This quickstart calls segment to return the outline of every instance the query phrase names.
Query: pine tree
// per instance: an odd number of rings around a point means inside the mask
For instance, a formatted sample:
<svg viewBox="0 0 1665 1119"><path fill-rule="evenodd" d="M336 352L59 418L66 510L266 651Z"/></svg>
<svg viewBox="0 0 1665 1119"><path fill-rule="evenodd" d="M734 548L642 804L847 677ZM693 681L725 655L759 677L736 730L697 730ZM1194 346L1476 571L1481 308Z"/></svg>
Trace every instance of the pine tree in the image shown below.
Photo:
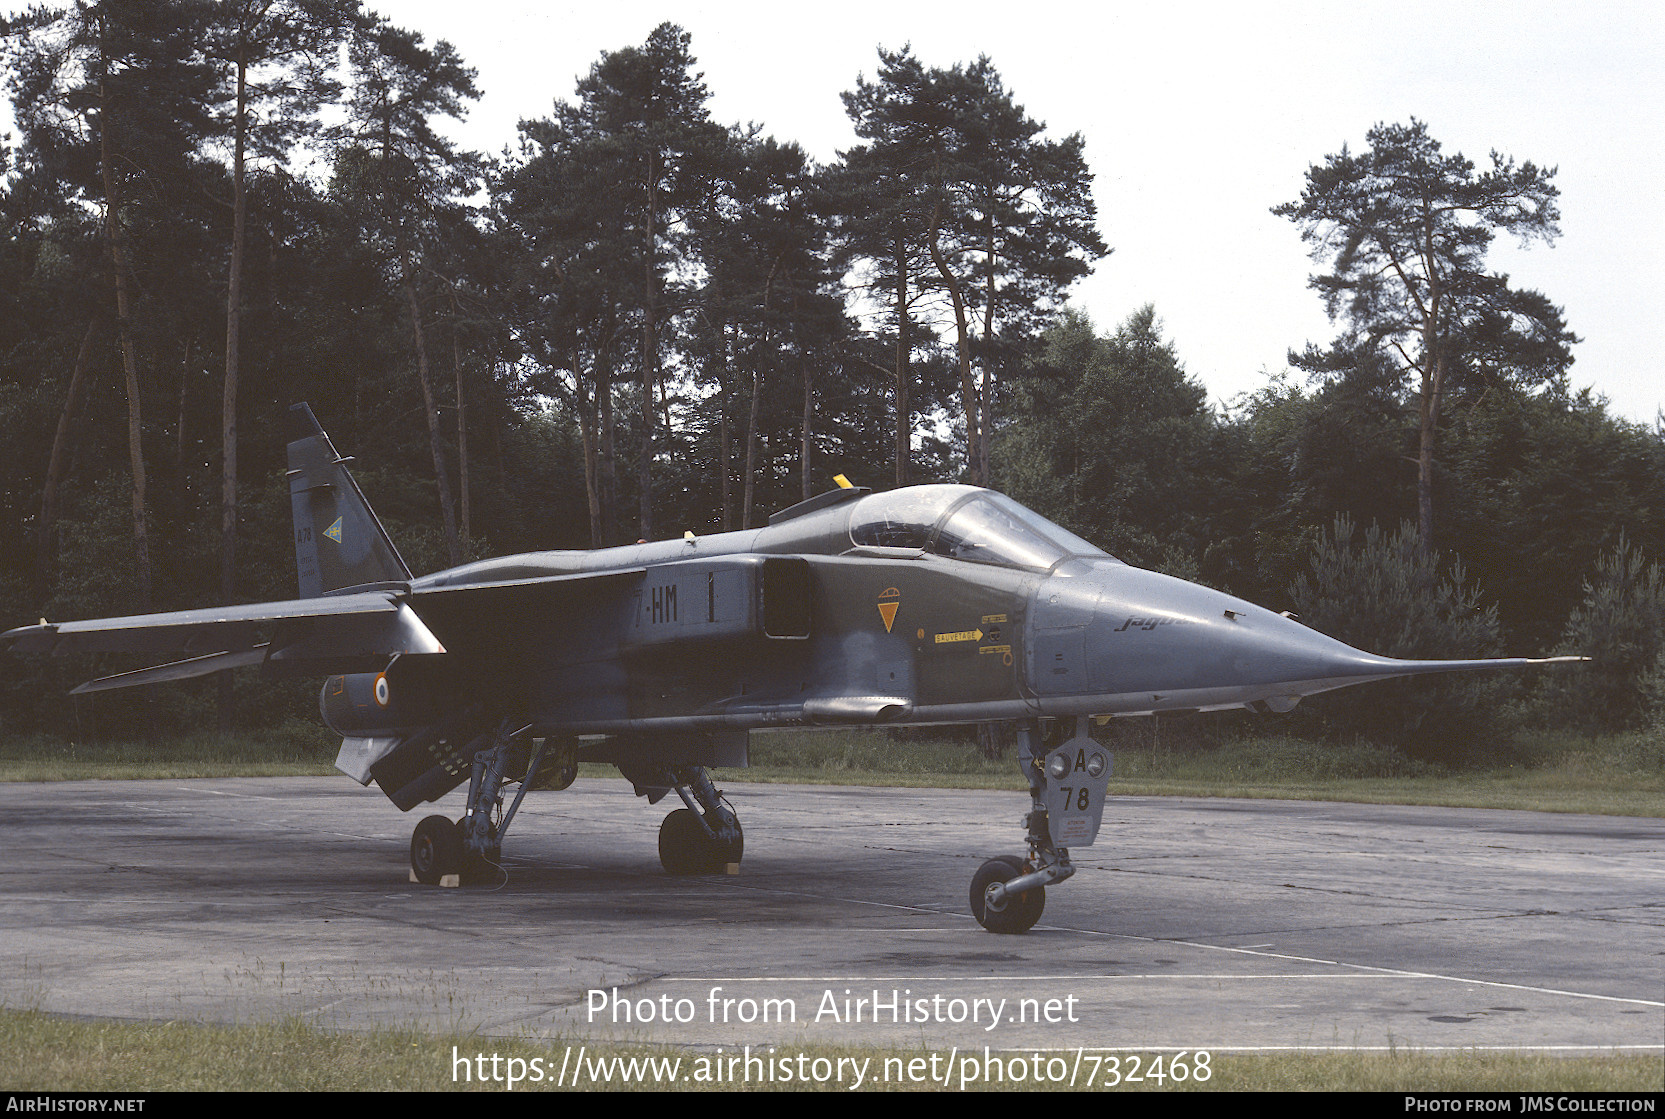
<svg viewBox="0 0 1665 1119"><path fill-rule="evenodd" d="M1315 260L1328 262L1329 271L1311 277L1332 319L1344 322L1346 332L1327 353L1291 354L1291 363L1323 376L1345 375L1351 354L1384 354L1414 386L1418 417L1417 475L1419 540L1426 551L1435 546L1434 481L1437 432L1449 393L1463 382L1528 387L1560 380L1572 360L1570 347L1578 339L1566 328L1561 311L1540 293L1512 288L1507 276L1486 270L1485 253L1499 232L1548 243L1560 232L1555 171L1492 154L1492 170L1477 174L1473 163L1460 154L1446 155L1421 121L1405 125L1376 125L1367 135L1367 150L1355 156L1345 149L1308 169L1302 198L1271 211L1298 224Z"/></svg>
<svg viewBox="0 0 1665 1119"><path fill-rule="evenodd" d="M989 58L949 69L928 69L905 48L899 52L880 51L881 65L875 83L859 79L856 90L845 95L846 108L869 147L858 157L898 171L889 181L901 194L890 207L896 235L916 234L931 263L930 285L948 301L959 368L968 475L979 484L987 484L999 376L1062 306L1064 292L1108 251L1098 235L1083 142L1078 133L1058 142L1039 139L1044 127L1016 104ZM904 249L892 259L906 260Z"/></svg>

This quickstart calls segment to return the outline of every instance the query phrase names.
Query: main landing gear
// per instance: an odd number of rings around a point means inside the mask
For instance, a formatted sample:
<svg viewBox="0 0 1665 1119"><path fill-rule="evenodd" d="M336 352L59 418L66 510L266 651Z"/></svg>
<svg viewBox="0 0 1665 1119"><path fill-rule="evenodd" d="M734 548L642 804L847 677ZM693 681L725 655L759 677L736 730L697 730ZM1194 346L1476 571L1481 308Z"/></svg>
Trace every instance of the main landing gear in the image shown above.
<svg viewBox="0 0 1665 1119"><path fill-rule="evenodd" d="M1090 737L1086 717L1074 720L1075 735L1062 743L1055 742L1068 723L1057 722L1052 746L1043 745L1042 727L1037 719L1018 726L1018 761L1030 787L1033 807L1025 819L1029 852L1027 858L1001 855L982 864L970 885L970 909L981 926L993 933L1024 933L1034 926L1045 908L1045 886L1064 881L1075 872L1066 844L1089 846L1094 841L1101 822L1111 765L1109 752Z"/></svg>
<svg viewBox="0 0 1665 1119"><path fill-rule="evenodd" d="M454 822L441 814L428 816L417 825L410 844L410 862L413 878L424 885L440 885L446 877L456 875L459 882L499 881L502 840L527 791L535 787L565 788L576 775L575 740L545 739L527 761L526 744L515 741L528 727L511 730L514 722L505 718L495 731L472 742L473 766L464 816ZM506 813L503 807L503 786L518 779L521 785ZM524 763L524 771L517 773L520 763Z"/></svg>
<svg viewBox="0 0 1665 1119"><path fill-rule="evenodd" d="M689 766L673 768L674 789L687 807L670 812L662 823L659 833L658 844L661 863L667 874L680 876L720 873L728 864L739 864L743 854L743 834L737 816L720 791L713 786L703 767Z"/></svg>

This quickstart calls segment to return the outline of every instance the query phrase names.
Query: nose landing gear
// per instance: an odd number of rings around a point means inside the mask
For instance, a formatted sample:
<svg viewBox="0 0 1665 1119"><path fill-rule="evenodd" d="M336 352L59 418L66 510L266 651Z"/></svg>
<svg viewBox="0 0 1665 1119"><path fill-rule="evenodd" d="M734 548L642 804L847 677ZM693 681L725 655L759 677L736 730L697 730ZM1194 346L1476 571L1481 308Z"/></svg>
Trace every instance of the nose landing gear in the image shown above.
<svg viewBox="0 0 1665 1119"><path fill-rule="evenodd" d="M1086 718L1075 719L1075 736L1041 755L1042 735L1038 719L1019 726L1019 763L1030 786L1033 808L1026 818L1029 857L999 856L981 865L971 883L970 909L985 930L995 933L1024 933L1037 923L1045 906L1045 887L1068 879L1075 871L1064 843L1091 846L1101 823L1111 766L1109 752L1090 737Z"/></svg>

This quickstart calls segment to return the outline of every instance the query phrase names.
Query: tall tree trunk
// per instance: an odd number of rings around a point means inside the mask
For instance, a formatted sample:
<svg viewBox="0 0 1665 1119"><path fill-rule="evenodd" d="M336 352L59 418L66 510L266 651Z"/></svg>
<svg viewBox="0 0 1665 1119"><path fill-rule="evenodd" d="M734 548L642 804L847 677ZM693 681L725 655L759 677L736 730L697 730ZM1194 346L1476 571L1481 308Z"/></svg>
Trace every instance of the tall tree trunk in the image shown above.
<svg viewBox="0 0 1665 1119"><path fill-rule="evenodd" d="M603 546L619 543L619 493L616 442L616 420L613 405L613 348L614 308L609 304L597 339L596 366L596 402L600 427L599 489Z"/></svg>
<svg viewBox="0 0 1665 1119"><path fill-rule="evenodd" d="M802 393L800 462L801 470L801 500L808 500L812 495L812 437L813 403L810 364L798 337L797 322L800 309L798 297L794 293L792 332L795 347L798 352Z"/></svg>
<svg viewBox="0 0 1665 1119"><path fill-rule="evenodd" d="M569 331L570 358L574 376L574 396L579 416L591 547L602 547L601 516L598 471L598 454L597 411L594 393L586 391L579 332L575 321Z"/></svg>
<svg viewBox="0 0 1665 1119"><path fill-rule="evenodd" d="M650 149L648 156L647 189L648 204L646 226L643 335L643 348L641 368L641 416L643 425L641 454L638 466L639 506L639 538L647 541L652 535L652 463L654 440L653 386L659 377L659 366L656 333L656 300L657 288L656 247L658 152Z"/></svg>
<svg viewBox="0 0 1665 1119"><path fill-rule="evenodd" d="M720 489L721 493L721 524L723 532L732 531L732 470L729 423L729 408L730 404L727 356L727 335L726 322L720 316L716 326L715 369L715 382L718 387Z"/></svg>
<svg viewBox="0 0 1665 1119"><path fill-rule="evenodd" d="M800 353L802 393L801 476L801 491L803 500L808 500L812 495L812 431L813 409L812 384L809 361Z"/></svg>
<svg viewBox="0 0 1665 1119"><path fill-rule="evenodd" d="M722 531L727 532L732 530L732 469L729 424L726 401L719 415L719 428L721 479Z"/></svg>
<svg viewBox="0 0 1665 1119"><path fill-rule="evenodd" d="M183 491L186 474L186 461L189 446L188 423L189 393L192 355L195 339L193 335L186 339L183 349L179 390L174 462L176 473ZM187 503L182 491L181 504Z"/></svg>
<svg viewBox="0 0 1665 1119"><path fill-rule="evenodd" d="M761 381L761 362L753 363L751 397L745 438L746 460L742 502L742 529L750 529L755 489L756 467L756 436L760 413ZM760 353L770 353L771 332L768 324L773 283L781 260L777 257L766 279L762 305L763 335Z"/></svg>
<svg viewBox="0 0 1665 1119"><path fill-rule="evenodd" d="M234 600L237 510L237 404L240 370L240 338L243 260L246 242L245 141L246 117L246 55L240 46L237 61L237 83L234 127L233 198L233 228L226 307L226 338L222 409L222 472L220 564L222 602L229 604Z"/></svg>
<svg viewBox="0 0 1665 1119"><path fill-rule="evenodd" d="M657 383L659 397L660 421L667 438L667 455L668 463L674 465L674 445L668 440L672 430L671 417L668 401L668 392L665 378L662 368Z"/></svg>
<svg viewBox="0 0 1665 1119"><path fill-rule="evenodd" d="M221 601L228 605L236 599L236 531L238 515L237 488L237 406L240 372L240 338L243 260L246 244L245 140L247 99L247 49L240 43L237 60L237 84L234 122L233 227L226 306L226 341L222 407L222 471L220 565ZM230 672L218 673L218 724L222 736L231 731L233 695Z"/></svg>
<svg viewBox="0 0 1665 1119"><path fill-rule="evenodd" d="M417 358L418 375L422 391L444 527L449 558L452 566L458 566L462 561L456 526L455 508L447 475L437 406L433 392L425 336L421 320L420 305L413 282L407 278L404 285L412 322Z"/></svg>
<svg viewBox="0 0 1665 1119"><path fill-rule="evenodd" d="M1418 495L1418 549L1423 558L1431 558L1434 552L1433 470L1434 446L1442 399L1446 365L1442 336L1444 293L1439 281L1438 258L1433 241L1433 222L1427 221L1422 253L1428 285L1427 304L1423 307L1420 399L1419 404Z"/></svg>
<svg viewBox="0 0 1665 1119"><path fill-rule="evenodd" d="M985 280L985 301L982 343L983 356L980 362L981 377L978 391L982 409L979 427L979 475L986 486L992 478L991 461L991 448L995 386L995 371L992 365L996 299L996 245L992 205L990 205L985 246L986 265Z"/></svg>
<svg viewBox="0 0 1665 1119"><path fill-rule="evenodd" d="M36 570L38 597L44 599L49 593L56 552L53 539L58 508L58 492L68 465L71 435L83 398L91 357L101 326L101 319L96 315L90 320L80 346L54 436L43 492L37 546Z"/></svg>
<svg viewBox="0 0 1665 1119"><path fill-rule="evenodd" d="M957 356L961 378L962 408L966 425L967 467L974 485L987 485L987 479L981 472L981 437L979 423L981 412L979 397L971 366L969 344L969 328L965 303L958 280L948 267L937 238L941 215L940 201L933 211L928 238L929 252L950 296L956 324Z"/></svg>
<svg viewBox="0 0 1665 1119"><path fill-rule="evenodd" d="M462 540L466 542L471 536L469 464L467 437L467 417L460 352L459 330L460 316L454 286L450 294L452 315L452 328L451 333L454 381L456 397L459 474L460 530Z"/></svg>
<svg viewBox="0 0 1665 1119"><path fill-rule="evenodd" d="M115 281L118 333L120 340L128 405L128 446L132 485L132 503L135 549L135 573L142 607L148 608L151 600L152 580L146 513L146 475L142 444L142 414L136 348L131 319L132 297L129 288L129 269L126 239L121 219L121 198L113 167L113 153L110 138L112 115L106 84L100 79L100 158L106 205L106 223Z"/></svg>
<svg viewBox="0 0 1665 1119"><path fill-rule="evenodd" d="M910 399L911 377L911 316L907 297L908 283L908 264L905 241L900 233L894 239L896 259L896 278L895 301L898 333L895 362L895 383L896 417L894 446L895 458L895 483L897 487L907 486L910 475L911 437L912 428Z"/></svg>
<svg viewBox="0 0 1665 1119"><path fill-rule="evenodd" d="M761 381L760 370L754 366L752 374L751 396L745 438L746 453L744 479L742 489L742 510L741 529L750 529L755 488L756 464L756 432L759 416L759 403L761 395Z"/></svg>
<svg viewBox="0 0 1665 1119"><path fill-rule="evenodd" d="M1425 557L1433 556L1435 533L1432 487L1433 482L1434 447L1442 400L1445 361L1442 355L1424 359L1433 361L1433 369L1423 374L1419 404L1418 494L1418 550Z"/></svg>

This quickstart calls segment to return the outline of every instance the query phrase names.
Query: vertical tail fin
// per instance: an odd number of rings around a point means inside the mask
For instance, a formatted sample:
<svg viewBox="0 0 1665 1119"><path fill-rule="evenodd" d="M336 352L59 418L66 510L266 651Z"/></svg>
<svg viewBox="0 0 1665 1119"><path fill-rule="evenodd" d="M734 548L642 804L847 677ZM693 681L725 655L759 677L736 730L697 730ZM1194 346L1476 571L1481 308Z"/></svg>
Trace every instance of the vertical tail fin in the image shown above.
<svg viewBox="0 0 1665 1119"><path fill-rule="evenodd" d="M302 403L290 407L287 455L300 597L308 598L363 584L410 581L411 573L348 471L314 416L308 404Z"/></svg>

